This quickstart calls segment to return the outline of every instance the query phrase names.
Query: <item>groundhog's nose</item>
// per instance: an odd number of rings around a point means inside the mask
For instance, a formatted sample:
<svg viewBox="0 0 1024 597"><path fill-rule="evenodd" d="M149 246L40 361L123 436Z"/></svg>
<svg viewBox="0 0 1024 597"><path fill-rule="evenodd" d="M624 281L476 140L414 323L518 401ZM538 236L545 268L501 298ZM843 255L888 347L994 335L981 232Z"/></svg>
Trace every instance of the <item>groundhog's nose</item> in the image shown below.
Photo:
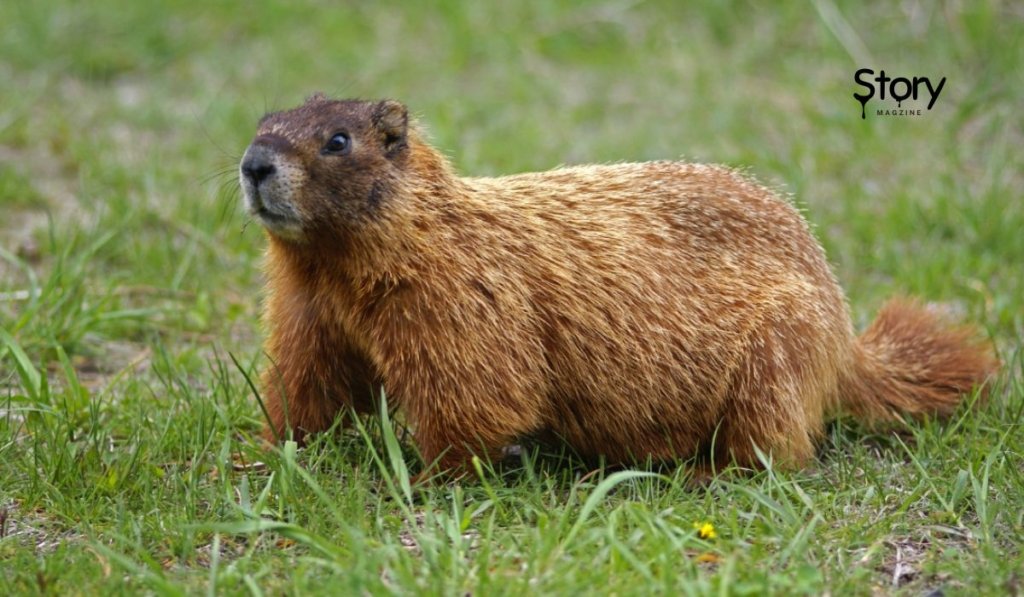
<svg viewBox="0 0 1024 597"><path fill-rule="evenodd" d="M256 188L265 180L276 172L276 168L268 155L264 152L254 147L255 151L250 150L243 161L241 168L243 174Z"/></svg>

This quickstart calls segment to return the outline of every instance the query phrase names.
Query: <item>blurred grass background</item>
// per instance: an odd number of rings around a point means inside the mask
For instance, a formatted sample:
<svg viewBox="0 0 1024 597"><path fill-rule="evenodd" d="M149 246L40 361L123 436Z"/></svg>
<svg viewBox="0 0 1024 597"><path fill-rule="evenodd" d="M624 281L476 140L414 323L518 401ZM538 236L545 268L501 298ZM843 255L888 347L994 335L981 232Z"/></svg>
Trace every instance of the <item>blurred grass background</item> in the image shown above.
<svg viewBox="0 0 1024 597"><path fill-rule="evenodd" d="M0 5L0 405L0 555L9 592L216 591L314 592L326 578L354 591L507 592L644 591L644 586L675 591L797 592L901 590L1020 591L1022 569L1021 339L1024 334L1024 156L1024 8L1013 2L713 2L375 3L8 0ZM1007 364L1000 398L951 427L920 425L902 439L837 431L824 450L819 471L733 480L697 492L635 478L575 534L552 522L575 517L594 484L574 477L571 465L457 490L431 490L401 510L383 489L396 470L378 470L370 456L386 428L356 438L329 439L295 456L261 453L250 439L261 420L233 354L246 372L259 365L260 230L243 216L236 188L236 164L264 111L292 106L314 91L348 97L394 97L407 103L463 174L494 175L574 163L681 158L735 165L793 196L817 230L862 326L886 296L903 292L946 303L986 328ZM916 118L861 117L852 73L861 68L948 80L933 109ZM215 533L202 525L240 519L261 490L275 518L324 535L340 552L318 552L302 534ZM711 547L691 536L690 521L711 517L728 528ZM267 471L235 470L233 460L266 460ZM875 98L867 109L893 106Z"/></svg>

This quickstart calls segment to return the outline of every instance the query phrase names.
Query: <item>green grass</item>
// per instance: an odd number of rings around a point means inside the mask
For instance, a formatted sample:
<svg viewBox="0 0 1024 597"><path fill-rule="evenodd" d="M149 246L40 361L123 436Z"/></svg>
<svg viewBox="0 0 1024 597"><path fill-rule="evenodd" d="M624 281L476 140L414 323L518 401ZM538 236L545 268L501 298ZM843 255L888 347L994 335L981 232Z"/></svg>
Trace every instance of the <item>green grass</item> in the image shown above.
<svg viewBox="0 0 1024 597"><path fill-rule="evenodd" d="M230 593L730 594L1019 593L1024 590L1024 351L1024 114L1024 14L1011 2L800 3L548 2L529 8L513 3L368 4L338 8L321 1L242 3L7 0L0 6L0 370L0 594ZM263 365L259 329L261 231L243 217L233 172L261 113L289 106L317 89L340 96L402 98L464 173L482 175L547 168L564 163L685 157L739 166L793 195L822 239L861 326L889 294L909 293L951 305L990 334L1006 366L993 399L943 425L923 422L898 435L867 432L846 421L833 427L813 468L797 472L724 473L707 487L690 488L685 470L631 473L588 470L571 458L526 451L522 460L483 470L482 480L416 490L405 482L419 466L400 426L371 419L360 430L322 436L307 448L264 451L256 440L262 416L245 378ZM948 80L933 110L917 119L861 118L852 73L864 66ZM692 524L712 521L718 537L701 540Z"/></svg>

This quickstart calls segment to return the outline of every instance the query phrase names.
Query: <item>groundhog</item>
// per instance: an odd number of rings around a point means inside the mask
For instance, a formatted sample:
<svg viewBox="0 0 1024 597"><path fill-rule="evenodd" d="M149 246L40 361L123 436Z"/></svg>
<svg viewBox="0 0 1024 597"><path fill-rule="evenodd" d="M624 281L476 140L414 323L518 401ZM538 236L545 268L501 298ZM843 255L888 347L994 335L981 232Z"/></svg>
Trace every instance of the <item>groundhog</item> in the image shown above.
<svg viewBox="0 0 1024 597"><path fill-rule="evenodd" d="M728 167L668 161L579 166L493 178L459 177L397 101L336 101L317 94L295 109L265 115L239 166L248 211L267 231L265 327L269 363L261 379L270 439L325 431L343 412L372 413L382 391L408 422L424 462L441 470L460 469L474 456L496 458L504 447L528 437L562 441L578 454L620 464L690 460L697 467L759 467L758 448L780 465L798 467L812 459L827 420L845 414L873 423L952 413L963 396L991 376L998 366L991 349L968 328L952 325L914 300L892 299L860 338L855 336L844 296L806 222L787 200Z"/></svg>

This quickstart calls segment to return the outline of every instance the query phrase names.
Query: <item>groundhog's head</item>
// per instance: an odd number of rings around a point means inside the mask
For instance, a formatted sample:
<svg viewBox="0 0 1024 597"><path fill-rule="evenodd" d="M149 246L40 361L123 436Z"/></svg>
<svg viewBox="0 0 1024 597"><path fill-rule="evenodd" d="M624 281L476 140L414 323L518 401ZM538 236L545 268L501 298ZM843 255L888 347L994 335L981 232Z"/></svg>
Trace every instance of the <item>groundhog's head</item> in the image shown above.
<svg viewBox="0 0 1024 597"><path fill-rule="evenodd" d="M351 100L333 101L318 93L295 109L267 114L261 119L256 136L247 149L240 165L240 177L248 211L274 235L284 240L297 242L349 233L362 224L376 217L386 197L392 196L407 155L408 114L404 105L390 100L376 102Z"/></svg>

